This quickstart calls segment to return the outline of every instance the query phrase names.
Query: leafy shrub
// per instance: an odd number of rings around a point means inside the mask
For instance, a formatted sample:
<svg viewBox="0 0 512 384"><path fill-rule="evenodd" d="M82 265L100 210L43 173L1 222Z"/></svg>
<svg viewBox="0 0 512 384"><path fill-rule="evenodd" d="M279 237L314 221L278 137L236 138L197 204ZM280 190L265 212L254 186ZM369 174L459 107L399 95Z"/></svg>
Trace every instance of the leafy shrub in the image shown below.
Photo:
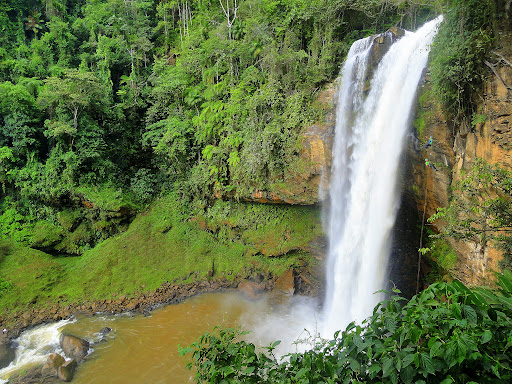
<svg viewBox="0 0 512 384"><path fill-rule="evenodd" d="M31 218L24 215L19 211L15 204L14 204L8 199L6 199L3 205L3 209L0 218L0 232L3 237L10 238L18 242L25 242L29 241L32 235L32 231Z"/></svg>
<svg viewBox="0 0 512 384"><path fill-rule="evenodd" d="M466 116L471 116L473 112L473 97L480 87L485 74L484 69L484 59L492 47L494 35L496 31L495 24L496 20L499 16L497 9L498 0L451 0L445 16L445 21L441 26L433 45L431 53L432 60L431 65L432 80L435 92L442 102L449 113L456 119L460 121Z"/></svg>
<svg viewBox="0 0 512 384"><path fill-rule="evenodd" d="M149 201L155 192L155 186L156 182L155 175L150 172L150 169L142 168L137 171L135 175L131 180L131 190L135 195L138 201L143 202Z"/></svg>

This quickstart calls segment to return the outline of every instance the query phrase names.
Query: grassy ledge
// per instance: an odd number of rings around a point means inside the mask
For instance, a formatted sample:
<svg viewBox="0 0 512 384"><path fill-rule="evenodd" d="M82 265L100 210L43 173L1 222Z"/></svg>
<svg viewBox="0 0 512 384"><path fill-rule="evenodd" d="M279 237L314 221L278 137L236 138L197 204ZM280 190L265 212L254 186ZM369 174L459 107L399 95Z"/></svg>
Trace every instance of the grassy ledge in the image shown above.
<svg viewBox="0 0 512 384"><path fill-rule="evenodd" d="M231 280L259 275L266 277L279 275L288 268L309 265L317 262L310 254L310 243L322 235L319 209L312 207L299 207L218 201L211 207L194 214L174 194L155 201L147 212L141 214L132 222L127 231L104 241L79 257L57 257L3 240L0 251L0 288L0 308L3 315L30 308L42 308L57 304L61 305L76 304L84 301L112 299L120 295L133 296L157 289L163 282L187 283L209 279L213 277Z"/></svg>

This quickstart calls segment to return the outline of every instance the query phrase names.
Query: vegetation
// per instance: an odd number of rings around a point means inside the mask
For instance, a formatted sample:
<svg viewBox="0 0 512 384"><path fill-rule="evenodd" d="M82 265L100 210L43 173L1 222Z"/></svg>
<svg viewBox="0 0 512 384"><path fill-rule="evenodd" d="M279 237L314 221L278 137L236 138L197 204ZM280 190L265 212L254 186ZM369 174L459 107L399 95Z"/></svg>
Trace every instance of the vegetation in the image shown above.
<svg viewBox="0 0 512 384"><path fill-rule="evenodd" d="M241 277L278 276L291 267L300 268L307 264L314 266L316 262L307 251L310 242L323 233L317 209L306 207L282 207L257 204L235 204L219 201L202 217L189 218L186 205L179 204L178 196L168 196L158 199L146 214L138 216L131 224L127 231L102 243L79 257L54 257L42 252L6 242L0 246L0 307L4 313L25 308L41 307L58 301L62 304L109 299L123 295L130 297L156 289L164 282L178 283L221 278L228 280Z"/></svg>
<svg viewBox="0 0 512 384"><path fill-rule="evenodd" d="M251 268L274 272L307 259L307 244L321 232L315 208L265 207L238 203L256 189L262 191L291 182L301 165L298 154L301 131L321 116L313 101L321 88L337 76L343 58L354 40L397 25L413 28L436 13L429 1L347 0L274 0L231 2L208 0L50 0L5 0L0 6L0 188L0 239L7 244L4 258L0 262L1 305L6 310L36 302L80 300L83 296L102 299L119 293L134 293L143 285L150 289L167 280L204 278L214 263L216 272L225 277L250 273ZM216 201L218 196L230 197L234 202Z"/></svg>
<svg viewBox="0 0 512 384"><path fill-rule="evenodd" d="M473 108L473 98L484 77L483 65L510 1L500 0L256 0L235 1L212 0L4 0L0 6L0 272L0 309L8 312L57 302L67 303L137 294L157 288L163 282L279 273L290 267L312 262L307 246L322 232L316 208L268 206L240 202L255 189L262 190L290 182L296 170L301 131L321 116L313 100L320 89L338 75L341 62L354 40L397 25L414 28L443 10L447 16L433 47L432 78L435 92L454 119L475 126L486 118ZM239 338L244 334L229 329L206 335L190 349L198 381L260 383L358 382L377 383L482 383L511 380L510 366L512 277L507 273L499 278L499 292L467 288L456 282L434 284L403 306L398 295L381 304L362 325L352 324L332 340L319 342L307 353L290 355L288 362L279 362L272 354L275 343L264 354ZM496 240L509 252L509 212L510 176L481 164L459 187L472 194L462 200L455 193L451 207L436 216L448 220L447 235L482 241ZM442 268L450 269L453 259L442 246L437 259ZM429 116L421 116L416 123L421 133ZM481 197L480 187L499 194Z"/></svg>
<svg viewBox="0 0 512 384"><path fill-rule="evenodd" d="M262 351L243 340L244 333L233 329L219 330L204 335L190 347L182 349L182 353L191 355L190 368L195 367L197 383L406 383L444 383L484 383L509 382L512 378L511 362L512 334L512 274L507 272L498 276L498 288L495 292L486 288L468 288L459 282L434 284L403 305L404 299L396 295L376 306L372 315L360 325L352 323L343 331L335 334L333 339L315 342L311 350L301 353L292 353L280 362L272 353L278 342L273 343Z"/></svg>
<svg viewBox="0 0 512 384"><path fill-rule="evenodd" d="M269 185L288 181L292 176L301 129L319 117L313 103L316 92L338 74L341 61L353 40L383 30L392 25L413 26L433 14L428 2L389 1L385 0L246 1L228 4L222 1L190 0L181 2L164 0L83 0L77 1L7 0L2 6L2 31L0 57L0 216L0 231L5 237L54 254L81 254L112 235L126 230L127 224L159 194L177 190L189 200L197 199L209 204L213 195L247 196L254 188L265 190Z"/></svg>
<svg viewBox="0 0 512 384"><path fill-rule="evenodd" d="M461 173L461 179L454 183L449 206L445 208L440 208L437 213L429 218L430 223L436 220L443 220L447 223L438 237L444 237L459 240L465 240L485 247L489 244L496 245L504 252L504 258L502 262L502 267L510 267L512 258L512 240L510 233L512 226L511 196L512 188L512 176L510 172L503 169L497 165L491 165L478 158L474 163L471 169Z"/></svg>
<svg viewBox="0 0 512 384"><path fill-rule="evenodd" d="M434 92L456 124L464 124L470 127L472 116L476 113L475 100L488 70L484 63L491 49L500 29L507 23L507 8L506 1L498 0L450 0L446 2L445 21L441 26L431 51L432 61L430 66Z"/></svg>

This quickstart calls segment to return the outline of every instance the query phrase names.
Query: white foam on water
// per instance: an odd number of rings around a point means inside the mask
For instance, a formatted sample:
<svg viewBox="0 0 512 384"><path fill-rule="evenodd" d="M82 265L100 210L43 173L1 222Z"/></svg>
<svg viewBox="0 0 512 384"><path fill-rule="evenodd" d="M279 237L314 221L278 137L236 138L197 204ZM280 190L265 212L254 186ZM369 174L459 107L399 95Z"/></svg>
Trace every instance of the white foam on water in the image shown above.
<svg viewBox="0 0 512 384"><path fill-rule="evenodd" d="M8 366L0 370L0 383L6 383L9 376L13 373L23 368L39 364L43 364L46 360L49 354L56 353L64 354L59 345L60 330L67 324L74 320L63 320L55 323L41 325L33 328L22 333L18 338L13 341L16 347L15 358Z"/></svg>

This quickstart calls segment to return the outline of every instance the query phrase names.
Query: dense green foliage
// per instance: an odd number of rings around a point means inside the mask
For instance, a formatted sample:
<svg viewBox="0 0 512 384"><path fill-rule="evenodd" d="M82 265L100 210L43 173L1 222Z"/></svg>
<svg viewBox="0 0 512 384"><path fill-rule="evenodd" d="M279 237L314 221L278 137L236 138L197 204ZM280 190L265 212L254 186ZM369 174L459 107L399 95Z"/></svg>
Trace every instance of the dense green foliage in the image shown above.
<svg viewBox="0 0 512 384"><path fill-rule="evenodd" d="M6 0L1 4L0 72L0 231L3 236L52 253L80 254L112 235L126 229L126 224L161 192L179 191L186 200L199 199L202 207L214 195L247 196L255 187L263 191L268 184L283 182L292 177L302 128L319 117L312 101L320 88L338 74L342 59L354 39L383 30L394 24L414 27L432 14L429 1L347 0L284 1L276 0L227 2L216 0L80 0ZM109 200L117 201L111 208Z"/></svg>
<svg viewBox="0 0 512 384"><path fill-rule="evenodd" d="M441 25L431 52L432 61L430 65L434 92L456 123L463 123L469 126L473 115L476 111L474 102L481 87L483 80L488 73L488 68L483 64L489 54L498 33L508 21L505 0L447 0L445 7L445 22Z"/></svg>
<svg viewBox="0 0 512 384"><path fill-rule="evenodd" d="M458 383L466 384L508 382L512 380L511 354L512 344L512 273L498 276L498 291L485 288L469 289L459 282L434 284L403 305L404 298L394 296L376 306L373 314L360 325L352 323L343 331L335 334L334 339L315 343L310 351L288 355L286 360L278 361L272 353L278 342L272 343L263 353L252 344L243 341L243 332L227 329L205 334L189 348L183 348L182 353L191 353L190 367L195 367L197 383L208 383L393 383L441 384Z"/></svg>

